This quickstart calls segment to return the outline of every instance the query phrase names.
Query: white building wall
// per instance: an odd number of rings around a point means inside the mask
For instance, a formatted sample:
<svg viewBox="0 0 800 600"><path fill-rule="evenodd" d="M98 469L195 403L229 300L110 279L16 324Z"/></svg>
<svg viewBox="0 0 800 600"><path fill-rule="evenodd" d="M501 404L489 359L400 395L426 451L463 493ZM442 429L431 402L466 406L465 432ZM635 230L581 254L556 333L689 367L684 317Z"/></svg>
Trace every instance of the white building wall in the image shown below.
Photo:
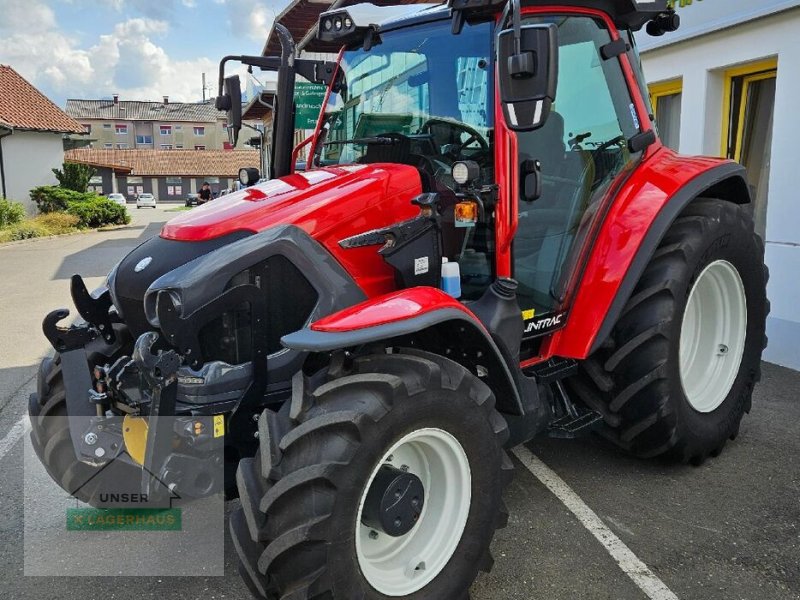
<svg viewBox="0 0 800 600"><path fill-rule="evenodd" d="M35 205L30 201L29 193L32 188L43 185L54 185L58 183L52 171L53 168L62 168L64 157L62 134L58 133L16 131L11 135L2 139L3 160L6 179L5 185L7 198L22 202L30 213L34 213Z"/></svg>
<svg viewBox="0 0 800 600"><path fill-rule="evenodd" d="M800 7L782 13L688 40L646 51L642 55L646 77L651 84L683 77L680 151L685 154L721 155L724 71L738 65L778 57L778 68L766 235L767 261L771 274L768 292L773 307L768 322L769 346L765 353L765 360L800 370L800 229L800 203L796 173L800 164L800 112L797 108L800 86Z"/></svg>

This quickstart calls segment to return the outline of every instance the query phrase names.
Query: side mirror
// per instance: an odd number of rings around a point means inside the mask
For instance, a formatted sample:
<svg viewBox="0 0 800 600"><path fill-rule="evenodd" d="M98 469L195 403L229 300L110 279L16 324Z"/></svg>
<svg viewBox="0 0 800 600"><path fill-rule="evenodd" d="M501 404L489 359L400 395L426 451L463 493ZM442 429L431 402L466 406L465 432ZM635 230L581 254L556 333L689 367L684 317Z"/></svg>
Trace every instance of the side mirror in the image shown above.
<svg viewBox="0 0 800 600"><path fill-rule="evenodd" d="M558 27L552 23L547 25L527 25L519 28L519 44L515 36L514 29L503 30L499 35L498 44L498 72L500 95L507 126L514 131L530 131L540 128L546 121L556 96L558 69Z"/></svg>
<svg viewBox="0 0 800 600"><path fill-rule="evenodd" d="M226 111L227 115L227 128L229 141L234 148L238 141L238 136L242 126L242 101L240 80L238 75L235 75L225 78L223 94L216 99L216 109Z"/></svg>

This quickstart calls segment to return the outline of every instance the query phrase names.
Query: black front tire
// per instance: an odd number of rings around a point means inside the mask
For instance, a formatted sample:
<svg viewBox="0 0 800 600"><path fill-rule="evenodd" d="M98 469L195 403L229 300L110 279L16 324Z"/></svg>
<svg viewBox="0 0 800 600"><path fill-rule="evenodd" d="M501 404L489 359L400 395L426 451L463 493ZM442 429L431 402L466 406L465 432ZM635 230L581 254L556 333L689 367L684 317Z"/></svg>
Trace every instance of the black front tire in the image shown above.
<svg viewBox="0 0 800 600"><path fill-rule="evenodd" d="M138 481L141 477L141 472L132 466L116 460L103 471L108 478L92 478L98 468L79 461L75 453L71 437L60 355L56 353L53 358L45 358L40 364L37 376L37 392L30 396L28 410L31 423L30 436L33 448L51 478L63 489L76 498L93 506L101 505L99 480ZM113 347L106 346L99 337L87 349L87 356L91 366L109 361L120 353L120 344ZM125 336L120 329L116 334Z"/></svg>
<svg viewBox="0 0 800 600"><path fill-rule="evenodd" d="M265 411L260 420L260 449L254 458L241 460L237 478L242 507L232 515L230 528L241 563L240 570L249 589L259 598L301 599L324 598L347 600L387 598L372 587L359 566L355 540L360 499L372 472L391 446L410 432L423 428L439 428L455 437L467 455L471 472L471 501L466 526L453 555L439 574L420 590L401 597L416 600L435 598L463 600L479 571L491 568L489 545L496 529L508 522L501 494L510 481L513 466L502 447L508 436L506 423L495 409L495 399L488 387L458 364L433 354L404 350L400 353L370 355L355 359L352 369L309 391L302 383L302 374L296 377L292 401L277 412Z"/></svg>
<svg viewBox="0 0 800 600"><path fill-rule="evenodd" d="M769 305L766 295L768 273L764 263L764 244L755 232L750 208L715 199L700 198L691 203L669 229L635 289L611 335L602 348L583 363L581 373L569 382L573 392L590 406L599 407L606 417L606 437L637 456L646 457L665 456L679 461L700 464L709 456L718 456L728 440L737 436L743 416L751 410L753 388L760 379L760 359L766 344L765 328ZM680 370L679 347L684 314L693 284L708 265L721 260L731 264L740 276L746 296L747 324L743 356L734 383L721 405L711 412L698 412L684 393Z"/></svg>

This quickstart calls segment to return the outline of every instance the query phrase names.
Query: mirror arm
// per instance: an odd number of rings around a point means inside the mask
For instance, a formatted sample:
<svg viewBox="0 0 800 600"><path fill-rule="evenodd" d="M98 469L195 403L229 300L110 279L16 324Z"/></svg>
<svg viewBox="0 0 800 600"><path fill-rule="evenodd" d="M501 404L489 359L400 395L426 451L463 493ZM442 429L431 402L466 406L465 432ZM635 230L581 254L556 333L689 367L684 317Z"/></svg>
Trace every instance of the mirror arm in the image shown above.
<svg viewBox="0 0 800 600"><path fill-rule="evenodd" d="M520 0L511 0L512 23L514 34L515 54L519 55L522 53L521 40L522 35L521 32L521 4Z"/></svg>

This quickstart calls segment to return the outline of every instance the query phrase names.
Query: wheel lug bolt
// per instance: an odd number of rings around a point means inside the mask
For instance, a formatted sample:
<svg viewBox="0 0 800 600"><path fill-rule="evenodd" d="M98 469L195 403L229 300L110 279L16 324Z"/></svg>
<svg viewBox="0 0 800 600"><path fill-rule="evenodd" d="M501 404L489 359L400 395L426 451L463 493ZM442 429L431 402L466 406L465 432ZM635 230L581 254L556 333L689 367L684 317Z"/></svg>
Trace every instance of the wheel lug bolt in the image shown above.
<svg viewBox="0 0 800 600"><path fill-rule="evenodd" d="M406 472L410 471L409 470L409 466L407 465L401 465L400 470Z"/></svg>
<svg viewBox="0 0 800 600"><path fill-rule="evenodd" d="M719 355L725 355L729 352L729 348L728 346L724 344L720 344L718 347L718 351Z"/></svg>
<svg viewBox="0 0 800 600"><path fill-rule="evenodd" d="M374 531L370 531L369 536L370 539L374 540L378 538L379 536L378 532L373 530Z"/></svg>

